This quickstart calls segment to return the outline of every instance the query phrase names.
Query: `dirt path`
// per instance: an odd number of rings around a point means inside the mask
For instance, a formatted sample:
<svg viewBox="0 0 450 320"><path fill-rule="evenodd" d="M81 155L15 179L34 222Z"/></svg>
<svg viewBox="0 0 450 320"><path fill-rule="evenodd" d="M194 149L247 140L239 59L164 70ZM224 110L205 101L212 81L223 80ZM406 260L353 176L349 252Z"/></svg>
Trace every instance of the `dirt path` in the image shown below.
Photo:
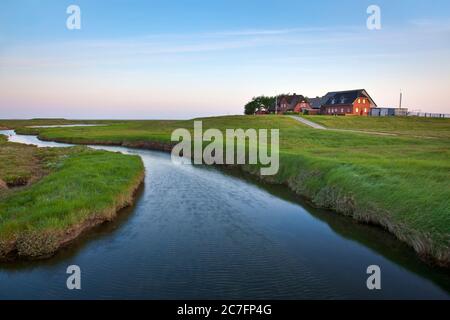
<svg viewBox="0 0 450 320"><path fill-rule="evenodd" d="M294 116L288 116L295 120L300 122L315 129L325 130L329 130L327 128L318 124L300 117Z"/></svg>

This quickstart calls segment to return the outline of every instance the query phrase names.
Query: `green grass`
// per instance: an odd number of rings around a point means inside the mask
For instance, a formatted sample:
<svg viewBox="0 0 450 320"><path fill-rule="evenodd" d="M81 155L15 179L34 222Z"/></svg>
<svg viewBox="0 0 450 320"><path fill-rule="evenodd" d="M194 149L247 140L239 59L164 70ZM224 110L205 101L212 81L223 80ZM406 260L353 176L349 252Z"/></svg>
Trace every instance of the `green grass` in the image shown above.
<svg viewBox="0 0 450 320"><path fill-rule="evenodd" d="M0 188L0 193L4 192L7 186L17 186L24 185L41 175L42 171L39 165L39 160L33 147L20 144L8 143L6 137L0 134L0 185L3 185L3 188Z"/></svg>
<svg viewBox="0 0 450 320"><path fill-rule="evenodd" d="M36 169L40 171L40 180L23 188L10 189L0 197L0 258L5 258L12 252L17 252L17 255L27 257L38 257L52 254L63 243L72 239L85 228L113 217L118 209L129 204L135 190L142 180L144 168L139 157L103 151L96 151L84 147L62 148L39 148L6 142L3 138L0 144L0 154L6 149L10 151L9 159L18 162L26 175L36 175ZM0 177L11 169L4 165L0 167Z"/></svg>
<svg viewBox="0 0 450 320"><path fill-rule="evenodd" d="M297 193L308 198L318 206L330 208L352 216L359 220L381 224L413 247L423 256L432 256L443 264L449 264L450 258L450 133L449 119L398 118L314 117L308 118L328 126L332 123L339 128L394 132L399 136L379 136L362 133L312 129L288 117L280 116L228 116L202 119L205 128L280 128L280 170L275 177L260 177L272 183L286 184ZM43 139L79 143L118 143L134 141L150 141L169 142L172 130L178 128L192 128L193 121L131 121L103 127L42 129L37 130L23 129L18 130L30 133L38 133ZM244 170L257 174L259 170L251 166L243 166ZM419 135L435 137L432 139L418 138Z"/></svg>
<svg viewBox="0 0 450 320"><path fill-rule="evenodd" d="M327 116L302 116L305 118L329 128L334 129L359 130L366 131L390 133L409 136L445 138L450 139L450 119L438 118L401 117L355 117L349 116L345 117Z"/></svg>

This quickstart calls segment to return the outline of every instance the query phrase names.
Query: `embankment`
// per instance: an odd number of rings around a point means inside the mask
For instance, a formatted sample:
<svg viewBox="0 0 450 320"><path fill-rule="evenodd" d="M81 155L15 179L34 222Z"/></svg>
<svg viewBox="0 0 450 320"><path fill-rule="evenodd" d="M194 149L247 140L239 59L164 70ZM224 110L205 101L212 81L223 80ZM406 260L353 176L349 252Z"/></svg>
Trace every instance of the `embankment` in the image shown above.
<svg viewBox="0 0 450 320"><path fill-rule="evenodd" d="M113 220L121 209L130 205L134 202L136 192L143 182L145 173L142 160L138 157L103 151L92 150L82 147L75 147L71 154L60 157L60 162L52 158L53 171L39 181L25 188L12 193L0 201L1 220L0 225L0 261L7 261L19 259L40 259L49 257L81 235L85 231L105 222Z"/></svg>

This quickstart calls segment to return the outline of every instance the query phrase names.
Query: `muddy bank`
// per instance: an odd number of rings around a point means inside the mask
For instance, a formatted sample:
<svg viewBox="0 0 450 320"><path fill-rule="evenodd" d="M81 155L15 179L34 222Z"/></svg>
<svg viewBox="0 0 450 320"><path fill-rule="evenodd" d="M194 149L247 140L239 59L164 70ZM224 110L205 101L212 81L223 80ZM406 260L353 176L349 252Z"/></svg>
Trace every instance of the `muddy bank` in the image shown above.
<svg viewBox="0 0 450 320"><path fill-rule="evenodd" d="M1 179L0 180L0 191L6 189L8 189L8 187L6 183Z"/></svg>
<svg viewBox="0 0 450 320"><path fill-rule="evenodd" d="M38 138L43 141L50 141L54 142L74 144L83 145L98 145L126 147L130 148L141 149L155 150L159 151L170 152L177 143L170 143L151 141L96 141L92 141L73 139L49 139L42 137L38 135ZM34 134L28 134L31 135L36 135ZM25 135L27 134L21 133Z"/></svg>
<svg viewBox="0 0 450 320"><path fill-rule="evenodd" d="M402 224L394 223L388 211L379 207L364 205L358 202L351 193L345 191L336 186L326 185L320 186L318 190L312 191L307 188L309 179L322 175L322 173L305 169L301 171L295 176L291 176L285 181L278 181L273 177L260 175L259 169L251 166L241 165L236 165L236 167L243 171L256 177L263 182L271 184L281 184L285 186L296 194L306 199L315 207L328 209L344 215L349 216L362 223L372 224L383 228L393 234L400 240L412 247L422 260L431 265L437 265L441 267L450 268L450 252L449 247L437 247L430 236L416 231ZM90 144L120 146L132 148L154 150L170 152L176 143L170 143L150 141L126 141L122 142L112 141L79 141L76 139L48 139L39 136L39 140L88 145Z"/></svg>
<svg viewBox="0 0 450 320"><path fill-rule="evenodd" d="M118 196L114 205L99 212L94 212L85 220L64 230L39 232L35 231L22 233L13 239L8 241L0 240L0 261L5 262L15 261L19 259L24 260L32 260L49 258L53 255L61 248L68 245L85 232L94 227L113 220L117 216L121 209L128 207L134 203L138 189L142 186L146 172L142 171L133 181L129 189Z"/></svg>

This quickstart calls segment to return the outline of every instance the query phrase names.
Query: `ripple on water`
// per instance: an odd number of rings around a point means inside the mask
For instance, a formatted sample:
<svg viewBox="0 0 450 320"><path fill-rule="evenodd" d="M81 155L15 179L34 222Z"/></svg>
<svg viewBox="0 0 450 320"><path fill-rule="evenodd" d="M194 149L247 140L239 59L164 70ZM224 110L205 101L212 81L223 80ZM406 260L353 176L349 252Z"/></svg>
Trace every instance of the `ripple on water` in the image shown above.
<svg viewBox="0 0 450 320"><path fill-rule="evenodd" d="M279 198L265 188L210 168L174 165L170 160L170 156L159 152L110 147L96 147L141 155L146 168L145 186L134 207L126 213L122 213L116 221L96 229L49 261L0 269L0 297L19 298L160 298L165 299L224 298L228 299L295 298L397 298L420 297L448 298L449 277L420 263L412 251L408 251L385 232L353 223L350 219L313 210L293 201ZM379 264L383 271L384 287L380 293L371 293L365 288L366 267L371 264ZM83 291L70 293L65 287L65 270L68 264L81 265L83 277ZM15 136L15 141L39 144L43 146L61 146L55 143L42 142L33 137Z"/></svg>

